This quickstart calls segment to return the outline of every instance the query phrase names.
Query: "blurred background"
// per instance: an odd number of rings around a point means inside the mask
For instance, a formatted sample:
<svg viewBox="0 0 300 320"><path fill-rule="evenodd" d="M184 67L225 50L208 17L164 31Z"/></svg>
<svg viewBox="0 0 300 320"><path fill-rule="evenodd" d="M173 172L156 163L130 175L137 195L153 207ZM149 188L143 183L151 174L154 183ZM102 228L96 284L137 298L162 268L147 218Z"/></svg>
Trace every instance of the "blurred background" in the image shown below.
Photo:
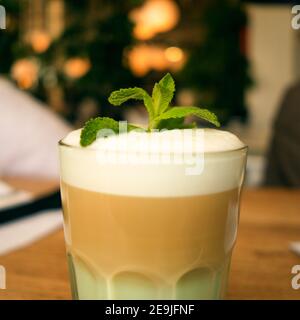
<svg viewBox="0 0 300 320"><path fill-rule="evenodd" d="M44 141L47 135L49 142L42 163L51 162L51 155L46 154L56 147L56 141L73 128L81 127L87 119L98 115L124 119L137 123L147 121L144 109L136 103L126 108L115 108L108 105L107 98L111 91L124 87L141 86L149 90L168 70L175 77L177 89L175 99L177 105L193 105L209 108L217 114L226 130L236 133L249 147L249 158L247 172L247 186L259 186L263 184L273 133L273 124L288 89L297 83L300 73L300 32L292 28L292 4L285 1L251 1L243 2L236 0L114 0L1 0L0 4L6 9L6 29L0 30L0 126L1 134L0 175L56 175L56 167L48 170L36 160L24 160L25 155L40 151L37 139ZM22 164L18 163L17 159L22 159ZM17 130L23 133L15 135Z"/></svg>

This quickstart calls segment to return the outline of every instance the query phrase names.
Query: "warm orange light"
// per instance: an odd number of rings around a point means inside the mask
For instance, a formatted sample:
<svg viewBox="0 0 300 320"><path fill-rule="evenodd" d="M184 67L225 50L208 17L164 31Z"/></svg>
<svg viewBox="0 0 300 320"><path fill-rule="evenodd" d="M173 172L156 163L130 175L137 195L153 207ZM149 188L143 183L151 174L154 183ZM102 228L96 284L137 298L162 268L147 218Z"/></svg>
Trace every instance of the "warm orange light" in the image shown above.
<svg viewBox="0 0 300 320"><path fill-rule="evenodd" d="M175 47L168 48L152 45L141 44L136 46L128 52L128 59L129 65L133 73L137 76L144 76L151 70L163 71L169 69L174 71L179 70L182 66L185 60L185 55L183 51L179 48L173 48Z"/></svg>
<svg viewBox="0 0 300 320"><path fill-rule="evenodd" d="M165 58L164 53L164 49L160 47L153 46L150 51L149 54L149 65L150 69L152 69L160 71L166 70L168 67L168 63Z"/></svg>
<svg viewBox="0 0 300 320"><path fill-rule="evenodd" d="M143 6L139 8L132 11L130 15L131 19L135 22L136 25L134 30L134 34L137 39L142 40L146 40L152 38L156 34L162 32L166 32L170 30L175 27L178 22L180 14L178 8L176 4L173 0L146 0Z"/></svg>
<svg viewBox="0 0 300 320"><path fill-rule="evenodd" d="M133 32L135 38L139 40L147 40L152 38L155 34L156 33L152 30L150 26L141 24L137 24L134 29Z"/></svg>
<svg viewBox="0 0 300 320"><path fill-rule="evenodd" d="M180 62L184 58L184 54L182 50L183 49L181 49L177 47L170 47L165 50L165 55L168 61L172 62L173 63Z"/></svg>
<svg viewBox="0 0 300 320"><path fill-rule="evenodd" d="M38 77L38 72L39 68L37 63L33 60L27 59L20 59L15 62L12 67L11 74L12 74L12 78L16 81L19 87L23 89L28 89L32 87L36 82Z"/></svg>
<svg viewBox="0 0 300 320"><path fill-rule="evenodd" d="M151 49L149 49L149 46L145 45L141 45L134 47L128 54L128 59L129 65L134 74L141 77L148 73L150 69L150 67L149 62Z"/></svg>
<svg viewBox="0 0 300 320"><path fill-rule="evenodd" d="M91 65L89 60L85 58L81 58L77 57L78 58L71 58L66 61L64 65L64 71L65 73L68 77L76 79L81 77L85 75L90 69Z"/></svg>
<svg viewBox="0 0 300 320"><path fill-rule="evenodd" d="M51 42L51 38L50 38L49 34L43 31L33 31L29 36L29 40L32 47L35 52L40 53L41 53L47 50Z"/></svg>

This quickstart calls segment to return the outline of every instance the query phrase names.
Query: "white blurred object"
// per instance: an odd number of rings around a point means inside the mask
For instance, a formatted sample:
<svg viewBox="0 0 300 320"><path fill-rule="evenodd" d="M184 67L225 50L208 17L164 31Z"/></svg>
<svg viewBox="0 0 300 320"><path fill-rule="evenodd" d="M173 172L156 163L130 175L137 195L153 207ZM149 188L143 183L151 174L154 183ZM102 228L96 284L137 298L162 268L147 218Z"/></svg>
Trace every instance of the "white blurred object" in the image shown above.
<svg viewBox="0 0 300 320"><path fill-rule="evenodd" d="M1 181L0 182L0 209L18 205L20 204L24 204L30 201L33 197L31 193L21 190L16 189L12 187Z"/></svg>
<svg viewBox="0 0 300 320"><path fill-rule="evenodd" d="M0 225L0 256L14 250L24 247L45 236L62 226L62 215L61 210L48 210L14 221ZM4 182L0 181L0 216L1 214L1 209L7 209L10 207L14 207L21 204L23 205L33 200L33 196L31 193L17 189L9 185Z"/></svg>
<svg viewBox="0 0 300 320"><path fill-rule="evenodd" d="M266 163L265 159L266 158L261 155L253 155L249 154L248 156L247 163L246 177L245 181L245 185L251 187L258 187L262 185L264 177L265 167L265 163Z"/></svg>
<svg viewBox="0 0 300 320"><path fill-rule="evenodd" d="M290 250L296 254L300 256L300 242L292 242L290 245Z"/></svg>
<svg viewBox="0 0 300 320"><path fill-rule="evenodd" d="M1 148L0 165L0 175L52 177L56 179L59 175L58 156L58 149L57 144L71 129L61 118L44 105L29 95L19 89L7 80L0 78L0 144Z"/></svg>
<svg viewBox="0 0 300 320"><path fill-rule="evenodd" d="M49 210L16 221L0 225L0 256L8 253L15 250L20 249L31 244L36 241L46 236L56 230L62 227L62 215L61 210Z"/></svg>

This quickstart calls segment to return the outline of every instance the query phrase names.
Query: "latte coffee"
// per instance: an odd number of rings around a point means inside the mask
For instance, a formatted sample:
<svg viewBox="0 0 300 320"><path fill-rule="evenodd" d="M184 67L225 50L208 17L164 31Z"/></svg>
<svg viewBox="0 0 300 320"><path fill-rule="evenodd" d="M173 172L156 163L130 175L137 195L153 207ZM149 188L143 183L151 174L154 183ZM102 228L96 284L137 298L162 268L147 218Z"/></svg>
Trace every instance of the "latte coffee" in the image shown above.
<svg viewBox="0 0 300 320"><path fill-rule="evenodd" d="M73 297L77 299L222 299L225 295L232 251L236 240L239 211L239 199L246 158L246 148L234 135L220 130L204 129L203 167L200 174L190 175L186 173L186 164L182 163L126 163L120 161L114 163L99 161L99 147L95 145L87 148L80 148L79 143L80 131L75 131L63 140L60 146L61 162L61 182L65 235ZM149 133L140 133L142 139L147 140ZM170 139L171 131L163 138ZM108 137L106 143L110 143Z"/></svg>

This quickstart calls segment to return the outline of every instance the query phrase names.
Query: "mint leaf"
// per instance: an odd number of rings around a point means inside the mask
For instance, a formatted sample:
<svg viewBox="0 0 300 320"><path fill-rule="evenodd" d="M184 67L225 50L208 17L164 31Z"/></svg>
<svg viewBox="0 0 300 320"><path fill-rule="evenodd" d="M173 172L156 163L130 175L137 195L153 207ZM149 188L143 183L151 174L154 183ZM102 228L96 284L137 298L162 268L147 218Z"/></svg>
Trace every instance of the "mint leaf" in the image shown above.
<svg viewBox="0 0 300 320"><path fill-rule="evenodd" d="M144 89L136 87L132 88L124 89L122 89L112 92L108 100L111 104L115 106L119 106L125 102L131 99L138 100L142 100L144 103L147 110L149 114L150 119L152 120L154 116L154 111L151 97L149 95Z"/></svg>
<svg viewBox="0 0 300 320"><path fill-rule="evenodd" d="M144 96L144 100L143 98L144 104L145 106L149 115L149 122L152 122L154 117L155 117L154 113L154 109L152 100L150 96L149 96L147 92Z"/></svg>
<svg viewBox="0 0 300 320"><path fill-rule="evenodd" d="M169 108L169 105L173 98L175 89L175 84L174 80L170 74L168 73L167 75L162 78L159 82L160 83L156 83L153 89L152 95L152 99L154 111L155 115L158 116Z"/></svg>
<svg viewBox="0 0 300 320"><path fill-rule="evenodd" d="M157 125L157 129L161 130L165 129L169 130L176 129L188 129L197 128L196 123L187 124L184 122L184 118L169 118L171 119L166 119L159 121L159 123Z"/></svg>
<svg viewBox="0 0 300 320"><path fill-rule="evenodd" d="M220 127L220 124L215 114L206 109L202 109L197 107L191 107L193 106L189 107L174 107L168 110L154 119L154 120L157 126L161 120L175 118L183 118L187 116L192 115L196 116L213 124L218 127Z"/></svg>
<svg viewBox="0 0 300 320"><path fill-rule="evenodd" d="M119 134L119 122L107 117L96 117L98 118L91 119L87 122L81 132L80 140L80 144L83 148L93 143L97 138L97 136L100 130L105 129L109 129L113 131L114 133ZM130 131L138 129L143 129L132 124L128 124L127 127L128 131Z"/></svg>
<svg viewBox="0 0 300 320"><path fill-rule="evenodd" d="M143 100L145 92L146 91L141 88L139 88L135 87L135 88L122 89L112 92L108 100L112 105L118 106L122 104L130 99L141 100Z"/></svg>
<svg viewBox="0 0 300 320"><path fill-rule="evenodd" d="M119 131L119 123L116 121L110 118L106 117L99 117L94 119L90 119L85 125L82 131L81 132L80 141L80 145L84 147L85 147L91 144L96 140L98 132L102 129L111 129L113 132L118 133Z"/></svg>
<svg viewBox="0 0 300 320"><path fill-rule="evenodd" d="M192 128L196 127L195 123L189 125L185 124L184 119L186 116L193 115L205 120L219 127L220 125L216 115L208 110L192 106L178 107L174 107L170 108L170 104L173 98L175 90L175 82L171 75L168 73L157 83L155 85L152 92L152 98L143 88L133 87L135 88L122 89L112 92L108 100L112 105L119 106L130 99L141 100L143 101L149 115L149 119L148 132L152 129L175 129ZM120 134L119 122L107 117L98 117L87 122L82 130L80 140L81 146L85 147L93 143L97 138L99 131L103 129L110 129L113 133ZM130 124L126 127L130 131L138 129L145 131L144 129Z"/></svg>
<svg viewBox="0 0 300 320"><path fill-rule="evenodd" d="M172 92L173 94L175 91L175 82L173 78L170 73L167 73L160 81L159 83L161 87L162 87Z"/></svg>
<svg viewBox="0 0 300 320"><path fill-rule="evenodd" d="M216 115L208 110L192 106L190 107L175 107L171 108L170 104L173 98L175 90L175 83L170 73L168 73L157 83L156 83L153 89L151 97L144 89L136 87L126 89L122 89L112 92L108 100L112 105L118 106L131 99L142 100L149 114L149 119L148 130L161 128L164 125L166 129L170 128L174 129L177 128L194 127L194 124L190 125L186 125L184 122L184 118L189 115L193 115L203 119L219 127L220 125ZM182 119L179 121L172 121L169 119Z"/></svg>

